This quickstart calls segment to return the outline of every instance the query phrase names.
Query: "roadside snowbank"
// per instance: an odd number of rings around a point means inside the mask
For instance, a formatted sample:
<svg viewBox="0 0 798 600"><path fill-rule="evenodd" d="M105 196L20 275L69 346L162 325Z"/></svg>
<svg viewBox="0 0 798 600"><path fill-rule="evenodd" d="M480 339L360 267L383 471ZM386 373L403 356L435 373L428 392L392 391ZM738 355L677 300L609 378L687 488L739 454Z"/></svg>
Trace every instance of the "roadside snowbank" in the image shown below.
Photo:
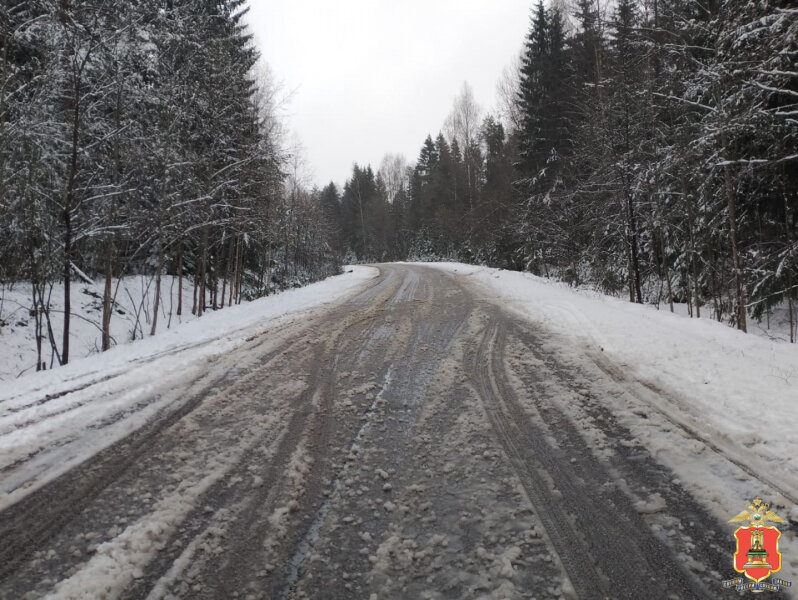
<svg viewBox="0 0 798 600"><path fill-rule="evenodd" d="M31 284L26 281L0 287L0 381L7 381L36 372L35 322L31 314ZM154 277L129 276L113 281L115 296L114 308L110 324L112 346L124 345L148 336L151 330L155 292ZM101 346L102 303L103 285L76 280L72 285L70 337L71 358L76 359L99 353ZM161 286L161 300L156 334L197 318L192 314L193 282L192 278L182 278L183 316L177 315L179 294L177 277L165 276ZM62 283L55 283L50 294L50 316L53 333L60 347L63 324L63 308L64 292ZM49 342L45 325L42 343L42 359L48 370L57 364Z"/></svg>

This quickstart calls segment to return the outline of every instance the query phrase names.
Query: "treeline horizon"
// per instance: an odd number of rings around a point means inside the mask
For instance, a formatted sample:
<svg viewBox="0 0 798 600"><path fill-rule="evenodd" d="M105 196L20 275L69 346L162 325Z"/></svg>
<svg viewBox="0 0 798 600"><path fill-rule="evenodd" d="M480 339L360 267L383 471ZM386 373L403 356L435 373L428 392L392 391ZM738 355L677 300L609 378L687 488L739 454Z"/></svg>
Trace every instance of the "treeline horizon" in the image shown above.
<svg viewBox="0 0 798 600"><path fill-rule="evenodd" d="M56 365L70 362L71 287L95 277L103 288L102 351L114 345L110 330L119 277L144 274L154 279L154 322L149 333L155 335L162 276L168 274L194 281L195 297L178 301L177 314L190 310L194 315L341 272L339 258L331 249L319 198L291 173L292 156L285 147L274 82L259 75L259 56L242 19L247 12L245 0L138 0L120 3L109 0L6 0L0 8L0 285L30 282L32 292L30 313L36 330L37 371L51 355ZM50 315L54 284L63 283L63 331L53 331Z"/></svg>
<svg viewBox="0 0 798 600"><path fill-rule="evenodd" d="M387 155L377 170L357 164L341 190L332 183L321 191L322 202L331 221L337 224L333 246L351 262L408 259L455 259L556 277L575 285L591 284L611 294L627 294L631 302L686 303L691 316L711 316L746 331L749 317L760 319L777 305L787 308L791 341L796 341L798 263L798 10L787 0L766 1L716 0L701 4L684 0L622 1L605 7L588 0L578 0L573 7L534 5L520 63L501 77L499 114L483 114L466 83L439 135L427 137L413 165L398 155Z"/></svg>

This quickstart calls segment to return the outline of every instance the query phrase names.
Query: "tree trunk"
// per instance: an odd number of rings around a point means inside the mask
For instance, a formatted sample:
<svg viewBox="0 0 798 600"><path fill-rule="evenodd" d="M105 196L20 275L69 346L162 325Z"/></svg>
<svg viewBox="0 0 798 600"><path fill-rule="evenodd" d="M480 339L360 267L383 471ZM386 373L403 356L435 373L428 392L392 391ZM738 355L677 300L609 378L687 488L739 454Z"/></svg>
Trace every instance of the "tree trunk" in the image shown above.
<svg viewBox="0 0 798 600"><path fill-rule="evenodd" d="M229 280L231 288L234 275L234 269L233 264L235 252L235 247L236 235L231 235L230 243L228 249L227 257L223 279L221 298L221 308L225 308L225 303L227 292L228 279ZM231 304L228 300L227 305Z"/></svg>
<svg viewBox="0 0 798 600"><path fill-rule="evenodd" d="M712 293L712 299L715 312L715 320L721 323L723 309L722 309L721 286L718 280L716 264L717 266L717 258L713 248L712 253L713 261L709 270L711 279Z"/></svg>
<svg viewBox="0 0 798 600"><path fill-rule="evenodd" d="M670 271L666 251L665 237L663 233L661 237L661 246L662 258L663 272L666 282L668 297L670 312L674 313L674 307Z"/></svg>
<svg viewBox="0 0 798 600"><path fill-rule="evenodd" d="M193 291L193 299L192 314L197 316L198 310L198 299L199 281L199 277L198 273L195 273L193 278L194 282Z"/></svg>
<svg viewBox="0 0 798 600"><path fill-rule="evenodd" d="M69 341L70 327L71 305L71 262L70 258L71 254L72 239L71 218L69 215L70 211L66 209L64 211L64 223L65 227L64 242L64 307L63 326L62 349L62 364L68 364L69 356Z"/></svg>
<svg viewBox="0 0 798 600"><path fill-rule="evenodd" d="M110 238L106 243L105 260L105 281L103 299L102 338L102 351L108 351L111 347L110 325L113 307L112 290L113 266L113 242Z"/></svg>
<svg viewBox="0 0 798 600"><path fill-rule="evenodd" d="M50 317L50 312L51 300L53 289L53 283L49 284L48 297L46 302L43 300L44 288L46 284L42 282L39 292L39 296L42 313L47 324L48 335L51 347L51 360L50 369L54 366L56 359L59 365L63 364L61 356L59 354L54 334ZM42 371L46 367L42 364Z"/></svg>
<svg viewBox="0 0 798 600"><path fill-rule="evenodd" d="M736 209L736 196L733 178L730 167L728 165L724 167L725 192L727 197L729 216L730 238L731 246L737 299L736 304L737 326L742 332L747 332L747 316L745 294L745 286L742 262L738 246L738 231Z"/></svg>
<svg viewBox="0 0 798 600"><path fill-rule="evenodd" d="M273 259L274 255L272 246L269 244L269 249L267 263L267 268L265 288L265 295L270 295L270 286L272 285L273 271Z"/></svg>
<svg viewBox="0 0 798 600"><path fill-rule="evenodd" d="M228 302L229 307L233 305L234 294L235 290L235 282L237 281L238 273L238 265L239 261L238 258L240 250L241 242L238 236L233 237L233 243L231 260L232 264L232 270Z"/></svg>
<svg viewBox="0 0 798 600"><path fill-rule="evenodd" d="M213 282L212 291L212 308L214 311L218 310L218 276L216 268L214 268L212 276L212 284Z"/></svg>
<svg viewBox="0 0 798 600"><path fill-rule="evenodd" d="M152 324L150 334L153 337L156 333L157 325L160 307L161 295L161 286L162 274L164 263L164 253L163 244L159 243L159 256L158 269L156 275L156 284Z"/></svg>
<svg viewBox="0 0 798 600"><path fill-rule="evenodd" d="M198 296L199 300L199 304L197 308L197 316L201 317L205 310L206 306L207 275L208 253L208 234L207 227L204 227L201 239L202 248L201 251L201 261L199 273L199 291Z"/></svg>
<svg viewBox="0 0 798 600"><path fill-rule="evenodd" d="M34 275L34 280L32 283L32 294L34 318L34 326L37 355L37 359L36 370L37 372L43 369L45 363L42 360L42 341L43 319L43 313L40 304L38 289L39 282L35 280L38 278Z"/></svg>
<svg viewBox="0 0 798 600"><path fill-rule="evenodd" d="M638 236L633 196L629 191L626 191L629 223L629 238L631 257L631 266L632 270L631 275L634 291L636 298L632 298L632 302L643 303L642 294L639 260Z"/></svg>
<svg viewBox="0 0 798 600"><path fill-rule="evenodd" d="M700 318L700 301L698 275L696 261L695 220L695 209L692 198L685 188L683 188L683 197L687 203L688 219L688 232L690 263L688 268L687 281L687 291L688 299L691 295L694 301L690 301L690 305L695 304L695 316L691 310L690 317Z"/></svg>
<svg viewBox="0 0 798 600"><path fill-rule="evenodd" d="M178 246L177 250L178 254L177 268L178 282L178 305L176 314L182 317L183 297L183 244L181 238L178 242Z"/></svg>
<svg viewBox="0 0 798 600"><path fill-rule="evenodd" d="M71 310L71 259L73 239L72 230L72 212L75 199L75 189L78 167L78 153L80 126L80 95L79 76L75 73L73 82L72 113L72 124L70 157L62 216L64 227L64 263L63 267L64 285L64 312L61 360L62 365L68 364L69 358L69 341ZM66 3L67 11L69 5Z"/></svg>
<svg viewBox="0 0 798 600"><path fill-rule="evenodd" d="M260 269L259 269L258 292L258 296L265 295L264 288L265 276L266 266L265 259L267 255L263 251L259 265Z"/></svg>
<svg viewBox="0 0 798 600"><path fill-rule="evenodd" d="M241 304L241 287L243 275L244 260L245 252L245 248L242 240L239 241L240 249L239 253L238 262L236 281L236 290L235 294L236 304Z"/></svg>
<svg viewBox="0 0 798 600"><path fill-rule="evenodd" d="M625 245L627 257L627 282L630 300L630 302L635 303L634 270L632 256L631 236L629 230L629 225L627 222L627 230L625 233Z"/></svg>
<svg viewBox="0 0 798 600"><path fill-rule="evenodd" d="M694 301L696 309L696 318L701 319L700 306L700 286L697 261L695 250L693 253L692 262L693 283L694 293Z"/></svg>

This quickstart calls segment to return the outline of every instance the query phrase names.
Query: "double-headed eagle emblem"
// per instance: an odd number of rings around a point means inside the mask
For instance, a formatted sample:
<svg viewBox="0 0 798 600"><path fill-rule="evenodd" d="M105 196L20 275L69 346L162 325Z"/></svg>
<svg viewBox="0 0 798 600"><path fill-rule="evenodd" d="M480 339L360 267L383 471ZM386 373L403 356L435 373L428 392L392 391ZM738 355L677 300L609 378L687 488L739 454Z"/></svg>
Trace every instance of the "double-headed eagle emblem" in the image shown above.
<svg viewBox="0 0 798 600"><path fill-rule="evenodd" d="M763 526L768 522L786 523L787 521L778 516L774 511L770 510L771 504L762 501L758 498L748 505L748 510L743 511L728 522L740 522L749 521L750 526Z"/></svg>

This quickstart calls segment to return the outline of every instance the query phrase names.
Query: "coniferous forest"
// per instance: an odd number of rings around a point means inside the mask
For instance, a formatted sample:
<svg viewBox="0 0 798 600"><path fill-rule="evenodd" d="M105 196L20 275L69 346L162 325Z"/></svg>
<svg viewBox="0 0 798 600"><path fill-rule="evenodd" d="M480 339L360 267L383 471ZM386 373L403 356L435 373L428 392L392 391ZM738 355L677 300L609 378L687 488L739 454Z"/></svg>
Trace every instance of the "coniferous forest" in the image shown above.
<svg viewBox="0 0 798 600"><path fill-rule="evenodd" d="M258 56L243 20L247 10L245 0L4 0L0 12L0 283L25 282L32 284L31 313L42 362L42 342L62 365L70 359L70 290L77 282L102 281L102 351L113 345L109 328L120 276L144 274L154 280L153 335L156 329L162 274L188 278L194 282L192 299L180 297L176 314L203 312L340 272L338 257L331 252L318 198L290 173L291 156L285 149L275 103L276 89L269 77L258 77ZM55 331L49 319L55 283L63 292L63 331Z"/></svg>
<svg viewBox="0 0 798 600"><path fill-rule="evenodd" d="M555 2L530 7L530 26L518 62L497 76L499 105L491 114L479 106L469 85L464 83L439 131L426 136L414 161L389 153L378 167L355 165L344 186L309 189L292 165L297 156L286 148L274 81L258 72L259 57L245 23L246 0L5 0L0 11L0 284L29 283L39 356L52 352L60 365L70 361L70 289L78 282L95 282L102 287L102 351L114 345L109 328L120 277L143 274L153 280L156 327L162 276L191 280L194 296L179 300L177 312L202 313L338 273L342 262L374 262L405 259L450 259L526 271L661 306L687 303L691 316L716 318L743 329L776 306L787 308L794 342L798 312L798 11L789 0L639 0ZM63 328L52 327L50 313L53 293L63 294Z"/></svg>
<svg viewBox="0 0 798 600"><path fill-rule="evenodd" d="M439 133L425 138L414 166L389 154L377 170L356 165L342 191L331 185L322 191L322 201L339 234L332 240L337 250L349 260L437 259L445 258L531 272L577 285L588 284L640 303L686 303L692 316L713 317L745 330L749 318L760 318L776 305L787 307L794 342L798 307L798 12L790 0L711 0L705 3L680 0L620 0L616 3L580 0L574 5L538 3L531 11L530 25L519 64L500 77L498 114L484 114L466 83Z"/></svg>

